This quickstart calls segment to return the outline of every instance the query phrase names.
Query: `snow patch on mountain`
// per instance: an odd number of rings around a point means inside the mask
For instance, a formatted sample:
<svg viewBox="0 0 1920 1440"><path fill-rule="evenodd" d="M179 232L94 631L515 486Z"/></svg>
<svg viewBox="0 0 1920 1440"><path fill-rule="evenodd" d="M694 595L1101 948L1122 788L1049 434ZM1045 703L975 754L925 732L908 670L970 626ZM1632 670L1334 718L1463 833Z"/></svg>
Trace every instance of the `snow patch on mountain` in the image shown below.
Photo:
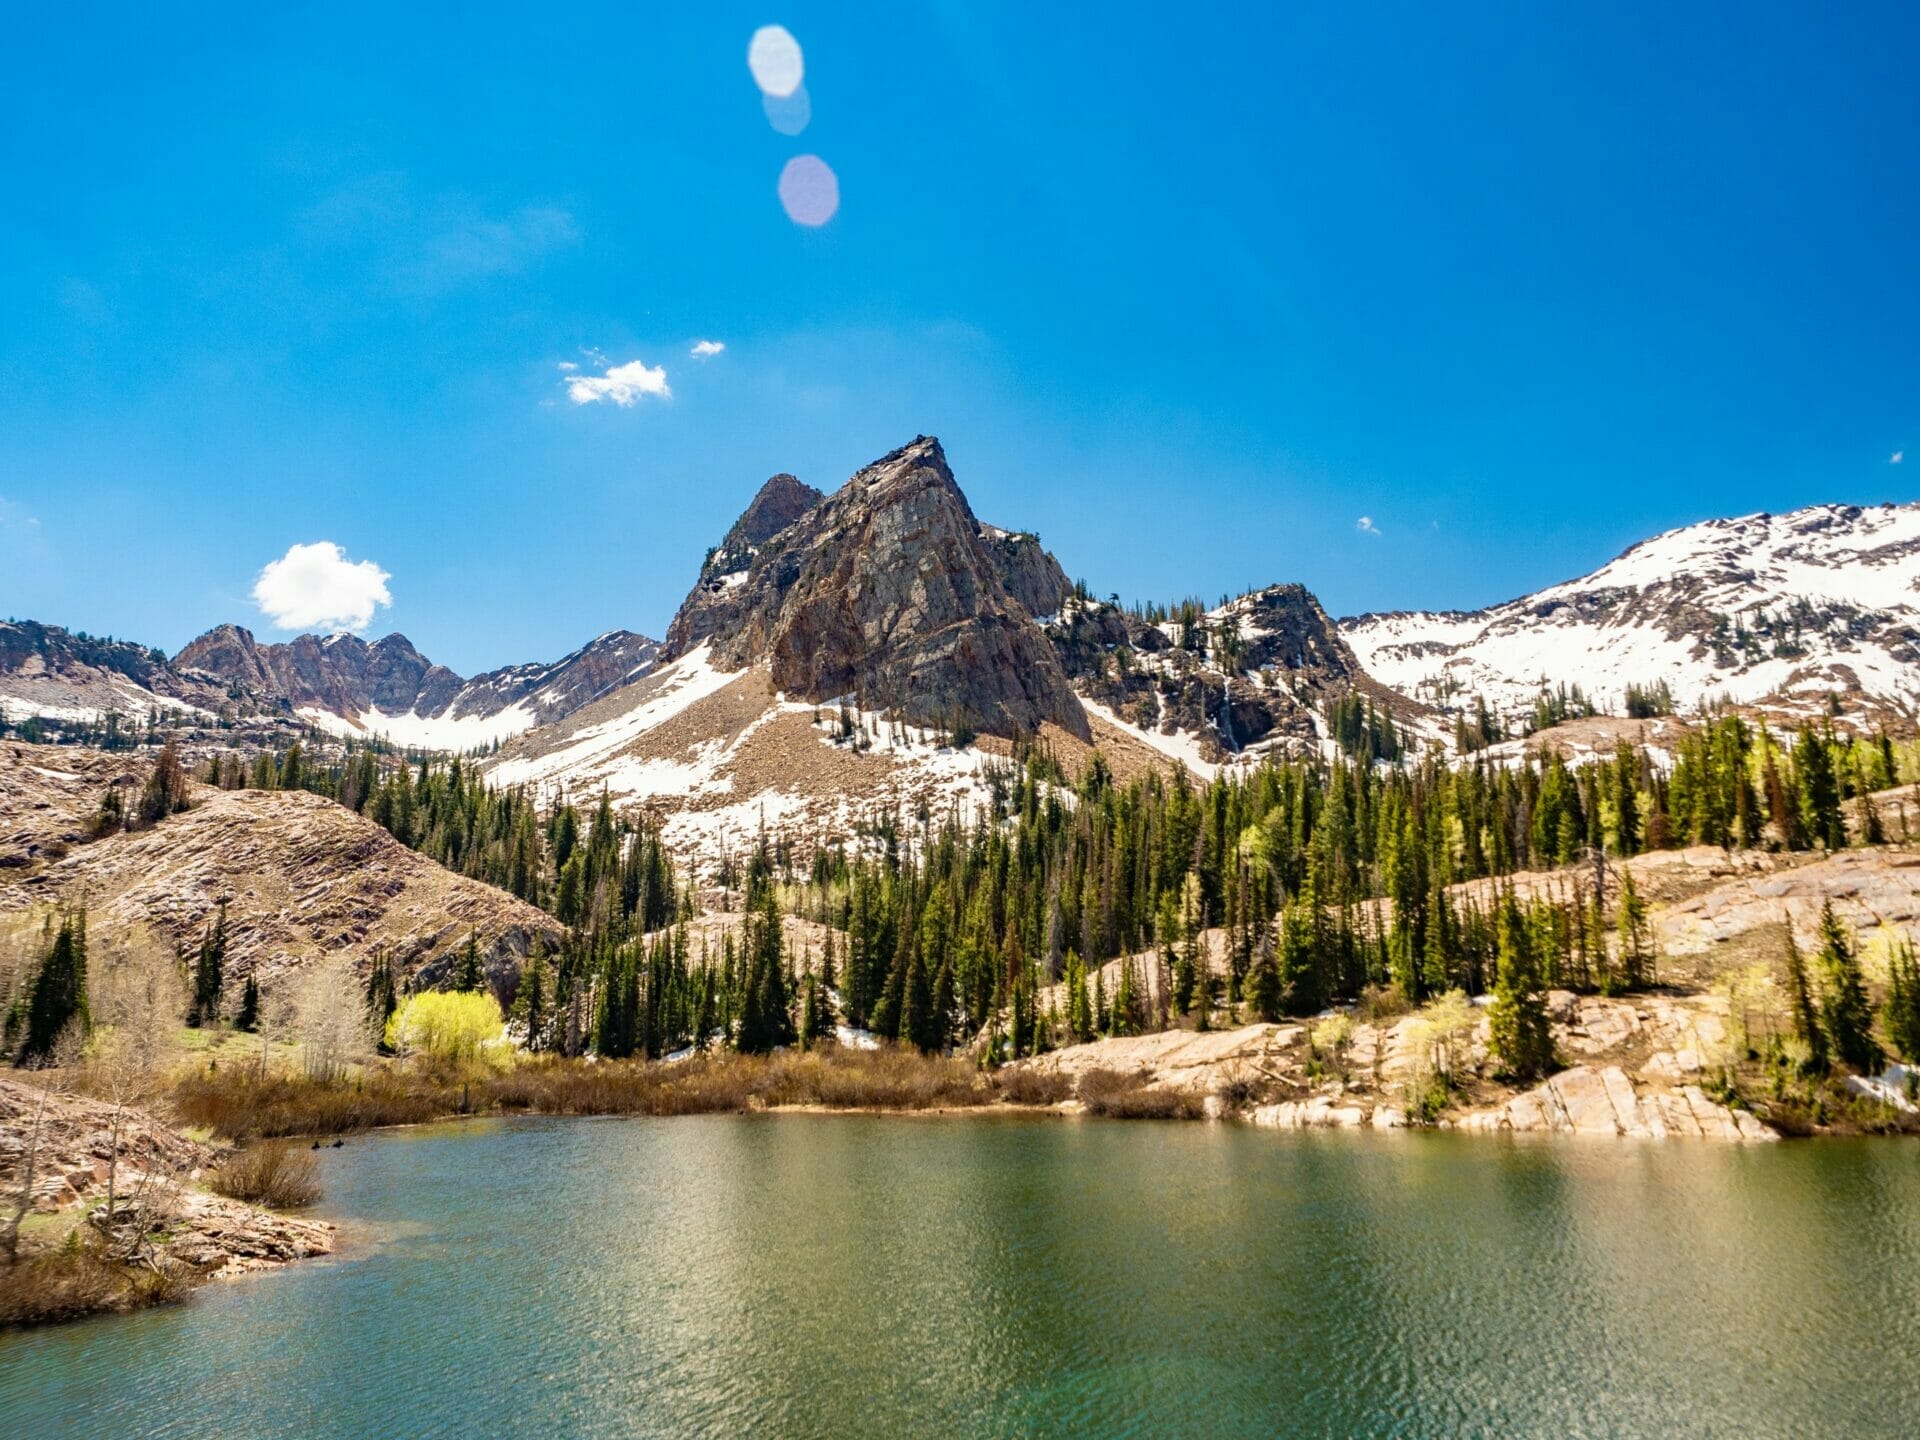
<svg viewBox="0 0 1920 1440"><path fill-rule="evenodd" d="M1758 514L1683 527L1643 542L1588 576L1479 612L1371 614L1341 621L1341 631L1370 675L1398 691L1433 703L1463 708L1479 696L1506 715L1525 712L1543 688L1576 684L1602 711L1621 711L1628 687L1665 683L1683 710L1713 698L1811 709L1834 690L1905 708L1920 702L1920 504L1869 506L1820 505L1782 515Z"/></svg>
<svg viewBox="0 0 1920 1440"><path fill-rule="evenodd" d="M634 741L740 678L738 672L721 671L711 663L711 644L703 644L647 678L648 692L639 702L610 719L587 725L545 753L503 760L491 769L491 778L497 785L551 786L560 782L575 790L596 790L618 778L639 788L626 794L669 792L653 789L624 752ZM699 779L693 768L674 772L675 783L692 784ZM681 762L644 762L677 765Z"/></svg>
<svg viewBox="0 0 1920 1440"><path fill-rule="evenodd" d="M522 701L494 714L455 714L423 715L411 712L390 713L374 708L352 717L343 717L317 706L297 707L296 715L324 732L345 739L380 739L400 748L455 753L464 753L492 747L527 731L537 723L537 715Z"/></svg>

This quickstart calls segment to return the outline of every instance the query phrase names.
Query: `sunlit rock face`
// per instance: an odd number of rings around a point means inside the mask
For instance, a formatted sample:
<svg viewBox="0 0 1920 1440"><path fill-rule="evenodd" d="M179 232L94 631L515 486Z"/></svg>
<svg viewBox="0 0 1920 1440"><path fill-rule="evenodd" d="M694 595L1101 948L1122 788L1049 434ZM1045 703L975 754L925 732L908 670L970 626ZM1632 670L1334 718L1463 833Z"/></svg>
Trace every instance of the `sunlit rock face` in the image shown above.
<svg viewBox="0 0 1920 1440"><path fill-rule="evenodd" d="M807 507L785 528L755 540L770 520L805 498L784 485L772 496L764 489L715 557L721 566L737 566L742 542L752 548L744 569L709 565L668 632L669 659L710 640L714 663L730 670L765 662L779 691L818 702L843 696L925 726L964 724L990 734L1031 733L1048 721L1084 739L1086 717L1051 646L1029 609L1066 593L1058 565L1030 554L1022 540L981 526L960 490L937 440L922 437L860 471L838 491Z"/></svg>

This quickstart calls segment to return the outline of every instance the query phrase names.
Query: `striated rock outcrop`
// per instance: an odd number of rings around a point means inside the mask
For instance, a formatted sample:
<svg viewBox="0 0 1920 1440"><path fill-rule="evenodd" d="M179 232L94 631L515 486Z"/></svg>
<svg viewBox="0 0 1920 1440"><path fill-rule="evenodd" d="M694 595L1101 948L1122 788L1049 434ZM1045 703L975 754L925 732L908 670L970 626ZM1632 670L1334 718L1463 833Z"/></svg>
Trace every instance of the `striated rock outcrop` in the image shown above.
<svg viewBox="0 0 1920 1440"><path fill-rule="evenodd" d="M1559 1073L1538 1086L1492 1108L1469 1112L1453 1123L1460 1129L1474 1131L1545 1132L1645 1138L1703 1138L1742 1141L1773 1141L1780 1137L1750 1113L1731 1109L1708 1098L1698 1085L1688 1084L1671 1091L1643 1090L1617 1064L1598 1068L1580 1065Z"/></svg>
<svg viewBox="0 0 1920 1440"><path fill-rule="evenodd" d="M980 525L955 481L937 439L922 437L857 473L838 491L807 508L782 530L754 542L746 568L705 572L668 632L668 659L708 643L715 664L729 671L764 662L777 690L815 702L850 696L861 706L929 726L965 724L992 735L1032 732L1049 722L1084 740L1089 732L1084 714L1050 644L1007 579L1039 603L1054 587L1046 567ZM751 513L778 518L764 488Z"/></svg>
<svg viewBox="0 0 1920 1440"><path fill-rule="evenodd" d="M343 955L362 974L377 949L390 953L397 971L429 984L443 978L472 931L496 986L508 991L536 935L557 949L564 932L552 918L501 890L453 873L395 841L383 828L326 798L304 792L200 791L194 808L135 834L115 834L34 866L0 870L0 913L84 902L97 937L143 930L170 948L192 949L222 902L228 904L228 983L235 988L251 972L268 988L324 959ZM95 780L112 772L107 764L77 767L74 802L83 806ZM0 794L9 793L8 772L17 765L44 771L10 747L0 747Z"/></svg>

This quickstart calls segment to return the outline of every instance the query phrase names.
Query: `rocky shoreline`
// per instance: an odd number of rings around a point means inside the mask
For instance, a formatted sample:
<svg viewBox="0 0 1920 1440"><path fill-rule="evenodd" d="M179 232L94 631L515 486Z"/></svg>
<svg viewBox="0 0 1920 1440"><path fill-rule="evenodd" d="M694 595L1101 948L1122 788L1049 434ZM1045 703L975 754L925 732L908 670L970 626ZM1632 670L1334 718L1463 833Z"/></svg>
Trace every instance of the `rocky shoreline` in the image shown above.
<svg viewBox="0 0 1920 1440"><path fill-rule="evenodd" d="M42 1091L26 1081L0 1075L0 1195L7 1196L6 1220L26 1201L18 1265L0 1267L0 1291L16 1283L30 1260L57 1255L80 1239L98 1243L108 1235L106 1205L110 1183L115 1195L114 1238L128 1253L105 1263L129 1271L127 1286L99 1285L97 1309L129 1308L185 1293L198 1286L333 1253L338 1229L328 1222L294 1217L214 1193L205 1184L220 1154L145 1112L70 1095ZM130 1283L148 1276L165 1278L165 1287Z"/></svg>

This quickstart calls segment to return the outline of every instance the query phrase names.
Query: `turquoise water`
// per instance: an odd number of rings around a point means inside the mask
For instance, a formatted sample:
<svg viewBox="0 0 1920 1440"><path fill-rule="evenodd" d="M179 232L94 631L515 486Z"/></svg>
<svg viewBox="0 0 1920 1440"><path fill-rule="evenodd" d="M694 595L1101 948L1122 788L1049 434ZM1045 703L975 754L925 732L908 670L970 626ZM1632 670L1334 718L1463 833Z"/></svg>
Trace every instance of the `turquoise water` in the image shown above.
<svg viewBox="0 0 1920 1440"><path fill-rule="evenodd" d="M325 1153L326 1213L348 1228L344 1256L203 1291L185 1307L0 1338L0 1433L9 1436L1257 1436L1910 1436L1920 1433L1920 1147L1891 1141L1738 1147L1620 1142L1513 1143L1437 1135L1278 1135L1219 1125L890 1117L734 1117L486 1122L390 1133Z"/></svg>

